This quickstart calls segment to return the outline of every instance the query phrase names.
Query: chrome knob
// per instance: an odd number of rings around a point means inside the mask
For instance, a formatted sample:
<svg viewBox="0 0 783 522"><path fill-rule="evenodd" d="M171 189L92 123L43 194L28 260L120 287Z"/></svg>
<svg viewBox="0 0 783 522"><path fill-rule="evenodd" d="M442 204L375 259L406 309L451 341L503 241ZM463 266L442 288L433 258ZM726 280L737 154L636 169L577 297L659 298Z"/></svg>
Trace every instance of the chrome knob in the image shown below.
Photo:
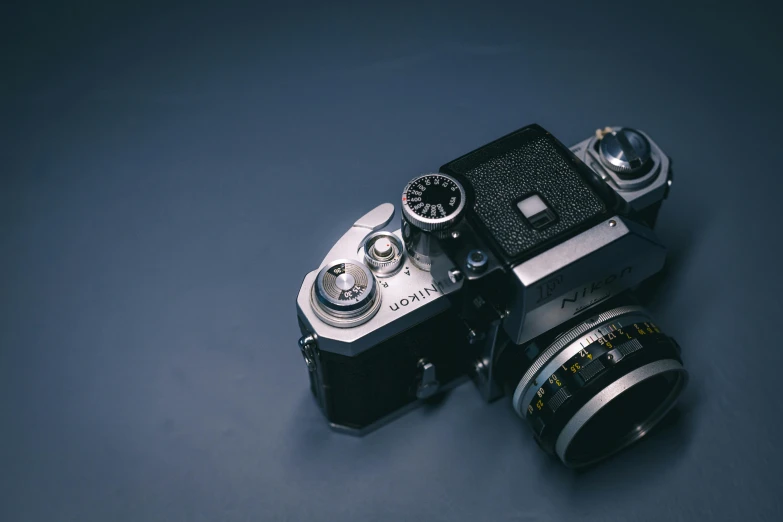
<svg viewBox="0 0 783 522"><path fill-rule="evenodd" d="M328 263L320 270L313 285L311 296L311 306L320 319L326 323L338 327L352 327L363 323L370 319L379 310L381 297L373 275L367 266L357 261L341 259Z"/></svg>
<svg viewBox="0 0 783 522"><path fill-rule="evenodd" d="M417 379L416 396L420 399L425 399L430 397L437 393L440 388L440 384L437 378L435 365L430 362L426 359L422 358L417 362Z"/></svg>
<svg viewBox="0 0 783 522"><path fill-rule="evenodd" d="M602 163L608 168L622 176L637 173L650 163L651 155L651 146L646 137L637 131L629 128L623 128L605 134L600 141L599 150Z"/></svg>
<svg viewBox="0 0 783 522"><path fill-rule="evenodd" d="M386 277L396 273L401 266L401 262L404 254L404 248L401 240L395 234L388 232L376 232L367 237L363 243L362 248L364 255L364 261L375 274L379 277Z"/></svg>

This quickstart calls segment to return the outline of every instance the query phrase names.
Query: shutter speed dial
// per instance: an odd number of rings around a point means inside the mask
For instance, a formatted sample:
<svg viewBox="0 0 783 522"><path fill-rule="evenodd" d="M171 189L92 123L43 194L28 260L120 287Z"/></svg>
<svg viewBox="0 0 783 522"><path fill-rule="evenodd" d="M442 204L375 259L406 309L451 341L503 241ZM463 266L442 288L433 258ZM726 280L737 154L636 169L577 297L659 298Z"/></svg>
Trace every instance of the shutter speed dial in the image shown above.
<svg viewBox="0 0 783 522"><path fill-rule="evenodd" d="M443 230L455 222L465 205L465 193L463 188L457 180L446 174L439 173L435 174L427 174L416 178L406 185L402 195L402 208L404 217L413 225L425 231Z"/></svg>
<svg viewBox="0 0 783 522"><path fill-rule="evenodd" d="M343 259L330 262L320 270L313 285L311 296L311 306L320 319L326 323L336 327L351 327L359 325L373 317L380 307L381 297L372 272L364 265L356 261Z"/></svg>
<svg viewBox="0 0 783 522"><path fill-rule="evenodd" d="M402 196L402 232L408 256L412 263L422 270L429 271L432 264L432 259L441 253L437 238L432 236L442 235L446 229L456 223L466 205L466 195L463 187L454 177L440 173L420 175L405 186Z"/></svg>

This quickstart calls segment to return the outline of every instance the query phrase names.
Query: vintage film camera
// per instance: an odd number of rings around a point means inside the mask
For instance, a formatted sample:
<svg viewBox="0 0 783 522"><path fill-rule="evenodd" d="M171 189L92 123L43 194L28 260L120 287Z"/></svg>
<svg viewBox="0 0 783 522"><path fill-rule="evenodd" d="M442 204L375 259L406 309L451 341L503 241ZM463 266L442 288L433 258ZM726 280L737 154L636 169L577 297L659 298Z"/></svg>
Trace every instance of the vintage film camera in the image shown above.
<svg viewBox="0 0 783 522"><path fill-rule="evenodd" d="M662 269L666 252L653 231L658 211L672 184L671 161L645 133L630 128L608 127L569 149L538 125L527 126L444 165L439 172L416 177L402 190L402 228L383 232L395 213L393 204L382 204L359 219L332 248L318 268L306 275L297 298L297 312L302 335L299 344L308 368L312 393L334 429L360 434L374 428L422 401L471 377L487 402L508 394L515 411L528 422L539 445L571 467L581 467L600 460L644 436L676 402L687 381L678 346L636 302L629 290Z"/></svg>

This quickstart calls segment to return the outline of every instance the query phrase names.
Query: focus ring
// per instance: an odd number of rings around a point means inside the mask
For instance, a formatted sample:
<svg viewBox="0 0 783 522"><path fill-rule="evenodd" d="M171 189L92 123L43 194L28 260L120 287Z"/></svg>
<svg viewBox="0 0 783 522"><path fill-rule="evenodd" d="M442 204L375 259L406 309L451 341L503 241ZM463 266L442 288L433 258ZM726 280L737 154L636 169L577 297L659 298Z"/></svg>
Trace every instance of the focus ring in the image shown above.
<svg viewBox="0 0 783 522"><path fill-rule="evenodd" d="M547 365L534 386L529 387L529 392L522 396L519 407L524 409L524 415L531 424L537 424L535 418L540 418L546 423L556 411L557 408L544 408L550 398L565 388L571 396L588 385L603 372L622 362L625 358L633 355L643 348L638 333L628 329L613 330L611 340L593 342L577 350L565 361L552 370ZM654 325L649 334L656 340L662 340L666 337Z"/></svg>
<svg viewBox="0 0 783 522"><path fill-rule="evenodd" d="M617 317L630 313L644 313L644 310L638 306L623 306L608 311L601 314L597 317L589 319L564 333L539 356L520 381L514 395L514 404L516 405L518 397L522 395L537 373L558 353L569 344L584 334L606 322ZM519 410L520 415L524 415Z"/></svg>

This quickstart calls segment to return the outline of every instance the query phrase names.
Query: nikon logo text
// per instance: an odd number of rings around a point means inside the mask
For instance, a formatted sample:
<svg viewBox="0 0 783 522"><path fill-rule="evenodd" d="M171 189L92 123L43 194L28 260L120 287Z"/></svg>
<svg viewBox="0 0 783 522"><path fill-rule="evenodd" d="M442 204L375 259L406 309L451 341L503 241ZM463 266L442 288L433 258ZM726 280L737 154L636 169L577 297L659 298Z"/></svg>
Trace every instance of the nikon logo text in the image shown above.
<svg viewBox="0 0 783 522"><path fill-rule="evenodd" d="M430 295L434 294L436 295L440 293L437 289L434 284L429 287L426 287L411 294L390 305L389 308L393 311L398 311L402 307L406 307L414 303L427 299Z"/></svg>
<svg viewBox="0 0 783 522"><path fill-rule="evenodd" d="M580 311L610 296L611 294L611 286L615 281L623 279L626 276L631 274L633 267L629 266L622 269L619 273L611 274L605 278L593 282L576 291L568 297L563 298L561 304L561 309L565 308L567 303L578 303L581 299L590 298L591 300L587 306L580 306L576 311ZM593 296L598 292L598 297Z"/></svg>

